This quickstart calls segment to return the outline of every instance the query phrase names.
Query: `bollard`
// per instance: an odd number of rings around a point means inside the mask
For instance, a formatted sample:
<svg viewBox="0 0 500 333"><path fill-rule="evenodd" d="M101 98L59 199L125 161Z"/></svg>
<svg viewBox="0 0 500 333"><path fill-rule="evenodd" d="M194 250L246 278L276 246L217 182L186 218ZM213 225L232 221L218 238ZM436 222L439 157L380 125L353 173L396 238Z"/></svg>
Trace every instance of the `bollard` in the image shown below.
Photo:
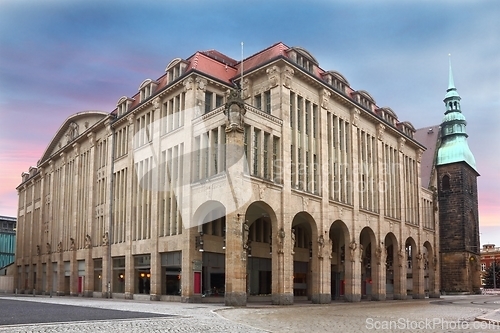
<svg viewBox="0 0 500 333"><path fill-rule="evenodd" d="M50 291L50 298L52 298L52 291Z"/></svg>
<svg viewBox="0 0 500 333"><path fill-rule="evenodd" d="M16 297L18 293L18 289L16 287L15 292Z"/></svg>

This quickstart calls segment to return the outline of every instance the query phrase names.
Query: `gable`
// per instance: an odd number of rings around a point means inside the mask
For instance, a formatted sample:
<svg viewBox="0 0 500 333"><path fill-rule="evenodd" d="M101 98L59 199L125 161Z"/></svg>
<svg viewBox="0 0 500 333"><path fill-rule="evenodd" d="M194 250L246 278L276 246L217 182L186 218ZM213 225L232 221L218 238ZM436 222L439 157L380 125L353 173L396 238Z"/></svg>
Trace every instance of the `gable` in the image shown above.
<svg viewBox="0 0 500 333"><path fill-rule="evenodd" d="M97 111L86 111L77 113L67 118L66 120L58 130L53 138L50 142L38 164L40 164L54 154L69 144L70 144L101 120L108 116L108 113Z"/></svg>

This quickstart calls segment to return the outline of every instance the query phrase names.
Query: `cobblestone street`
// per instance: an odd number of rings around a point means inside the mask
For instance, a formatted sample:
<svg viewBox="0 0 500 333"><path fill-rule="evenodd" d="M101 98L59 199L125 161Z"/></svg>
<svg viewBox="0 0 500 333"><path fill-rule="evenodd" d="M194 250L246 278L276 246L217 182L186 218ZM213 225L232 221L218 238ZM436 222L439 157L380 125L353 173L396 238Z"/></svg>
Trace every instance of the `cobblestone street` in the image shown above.
<svg viewBox="0 0 500 333"><path fill-rule="evenodd" d="M0 332L190 332L284 332L288 333L309 332L477 332L493 331L495 327L487 327L487 323L474 321L475 317L489 314L500 305L491 298L472 296L465 298L446 297L440 300L416 300L350 303L338 302L326 305L316 305L306 303L283 307L254 303L245 308L229 308L219 304L191 304L177 303L60 297L49 298L40 296L34 297L22 296L18 297L0 297L0 301L37 302L40 306L40 311L49 304L57 304L88 307L100 311L104 309L137 312L154 315L159 317L61 322L38 324L5 325L0 327Z"/></svg>

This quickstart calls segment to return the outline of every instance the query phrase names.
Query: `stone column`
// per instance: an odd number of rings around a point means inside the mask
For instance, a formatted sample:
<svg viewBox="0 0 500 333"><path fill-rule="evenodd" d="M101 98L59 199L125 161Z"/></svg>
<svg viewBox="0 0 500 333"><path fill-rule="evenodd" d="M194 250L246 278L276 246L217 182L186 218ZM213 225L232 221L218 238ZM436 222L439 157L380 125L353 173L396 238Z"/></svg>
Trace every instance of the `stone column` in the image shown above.
<svg viewBox="0 0 500 333"><path fill-rule="evenodd" d="M130 252L128 252L125 256L125 299L133 299L133 297L135 289L135 265L134 258Z"/></svg>
<svg viewBox="0 0 500 333"><path fill-rule="evenodd" d="M345 275L345 279L346 283L345 288L345 300L349 302L359 302L361 299L361 258L359 244L353 241L346 248Z"/></svg>
<svg viewBox="0 0 500 333"><path fill-rule="evenodd" d="M74 243L73 244L70 248L70 295L73 296L78 296L78 279L79 275L78 264L76 258L76 250L74 247ZM75 242L74 241L72 238L72 242Z"/></svg>
<svg viewBox="0 0 500 333"><path fill-rule="evenodd" d="M375 252L372 256L371 264L372 270L372 275L373 283L371 299L377 301L382 301L386 299L386 257L385 252L384 245L375 248Z"/></svg>
<svg viewBox="0 0 500 333"><path fill-rule="evenodd" d="M272 245L272 278L273 282L272 291L272 303L278 305L292 305L294 300L293 289L293 260L291 238L291 227L287 227L286 230L290 230L287 235L284 228L280 228L277 230L273 230L272 237L273 244Z"/></svg>
<svg viewBox="0 0 500 333"><path fill-rule="evenodd" d="M110 250L108 244L103 244L101 249L102 257L102 277L101 281L102 285L102 298L111 298L112 270L111 256L108 254Z"/></svg>
<svg viewBox="0 0 500 333"><path fill-rule="evenodd" d="M407 274L405 252L404 247L404 243L400 245L401 247L396 255L397 260L393 264L396 269L394 271L394 300L403 300L407 299Z"/></svg>
<svg viewBox="0 0 500 333"><path fill-rule="evenodd" d="M316 281L318 286L316 295L313 294L313 303L326 304L331 303L331 268L332 248L332 244L327 232L325 231L326 238L323 237L324 246L318 246L318 275Z"/></svg>
<svg viewBox="0 0 500 333"><path fill-rule="evenodd" d="M85 249L83 250L85 254L85 273L84 294L83 292L84 297L93 297L93 292L95 287L94 284L94 262L92 256L92 245L90 236L86 234L85 241Z"/></svg>
<svg viewBox="0 0 500 333"><path fill-rule="evenodd" d="M159 301L161 296L162 288L161 277L162 279L161 259L161 255L157 252L159 251L155 251L151 253L150 270L151 275L150 292L150 300Z"/></svg>
<svg viewBox="0 0 500 333"><path fill-rule="evenodd" d="M65 294L65 290L64 286L65 282L65 267L63 257L62 249L62 245L58 245L63 243L61 242L57 245L57 249L55 249L59 252L55 254L58 259L57 264L57 273L58 277L57 284L57 288L56 295L59 296L64 296Z"/></svg>
<svg viewBox="0 0 500 333"><path fill-rule="evenodd" d="M417 266L413 269L413 274L414 284L414 288L412 297L415 299L421 299L425 298L424 274L424 263L423 256L421 252L419 252L414 258L413 264ZM415 290L415 285L417 288L417 290ZM421 246L417 246L418 249Z"/></svg>
<svg viewBox="0 0 500 333"><path fill-rule="evenodd" d="M243 247L243 224L242 226L243 217L240 213L233 212L226 215L226 255L225 282L226 286L225 297L225 305L232 306L245 306L247 301L246 285L247 273L246 261L247 257L246 251Z"/></svg>

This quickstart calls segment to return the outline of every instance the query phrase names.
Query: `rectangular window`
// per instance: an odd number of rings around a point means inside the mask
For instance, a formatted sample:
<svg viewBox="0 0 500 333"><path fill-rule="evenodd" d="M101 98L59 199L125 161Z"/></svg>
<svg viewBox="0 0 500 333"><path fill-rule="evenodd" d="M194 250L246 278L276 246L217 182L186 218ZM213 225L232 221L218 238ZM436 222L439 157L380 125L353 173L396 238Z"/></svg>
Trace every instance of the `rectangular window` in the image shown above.
<svg viewBox="0 0 500 333"><path fill-rule="evenodd" d="M206 91L205 94L205 113L207 113L211 111L212 109L212 103L213 93L208 91Z"/></svg>
<svg viewBox="0 0 500 333"><path fill-rule="evenodd" d="M290 111L289 109L290 115L290 127L293 128L294 126L294 119L295 101L295 95L294 93L290 93Z"/></svg>
<svg viewBox="0 0 500 333"><path fill-rule="evenodd" d="M254 103L255 107L259 109L262 109L262 97L259 93L259 95L256 95L254 99L255 100Z"/></svg>
<svg viewBox="0 0 500 333"><path fill-rule="evenodd" d="M264 142L263 161L264 173L263 177L265 178L269 178L268 159L268 147L270 136L270 134L268 133L264 133Z"/></svg>
<svg viewBox="0 0 500 333"><path fill-rule="evenodd" d="M254 137L253 148L254 152L253 157L253 175L259 175L259 142L260 130L255 129L254 132Z"/></svg>
<svg viewBox="0 0 500 333"><path fill-rule="evenodd" d="M303 99L302 97L298 97L297 100L297 128L298 132L301 132L302 128L302 105Z"/></svg>
<svg viewBox="0 0 500 333"><path fill-rule="evenodd" d="M264 92L264 93L265 110L264 111L269 114L271 113L271 93L269 89L268 91Z"/></svg>
<svg viewBox="0 0 500 333"><path fill-rule="evenodd" d="M216 95L216 106L215 104L216 108L217 108L223 105L223 96L221 95Z"/></svg>

